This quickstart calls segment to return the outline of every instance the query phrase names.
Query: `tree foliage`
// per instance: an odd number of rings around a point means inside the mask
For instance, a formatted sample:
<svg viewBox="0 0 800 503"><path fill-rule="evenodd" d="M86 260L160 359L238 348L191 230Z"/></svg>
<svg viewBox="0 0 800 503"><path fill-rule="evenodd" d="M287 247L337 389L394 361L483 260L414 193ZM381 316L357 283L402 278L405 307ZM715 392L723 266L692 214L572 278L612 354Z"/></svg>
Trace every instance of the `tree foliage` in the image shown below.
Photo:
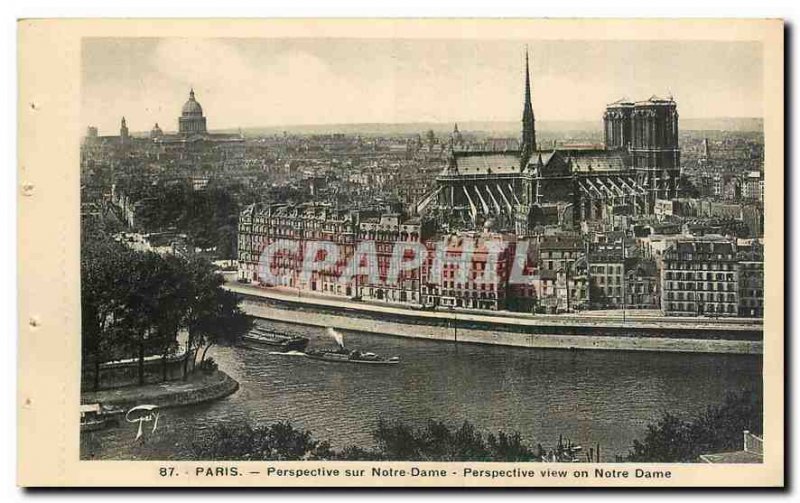
<svg viewBox="0 0 800 503"><path fill-rule="evenodd" d="M216 256L220 258L236 258L236 239L237 225L240 206L230 190L210 183L204 190L195 190L188 182L148 187L148 197L141 200L137 215L140 225L145 229L152 231L174 228L180 229L190 237L194 245L201 248L217 248Z"/></svg>
<svg viewBox="0 0 800 503"><path fill-rule="evenodd" d="M192 445L195 459L234 460L288 460L311 459L420 461L535 461L540 460L522 440L518 433L508 434L501 432L485 436L467 421L458 427L451 427L440 421L430 420L422 428L415 428L401 422L391 422L380 420L373 434L376 443L374 447L352 445L339 450L332 449L328 442L315 440L309 431L296 429L286 422L276 423L270 426L252 426L247 423L217 425Z"/></svg>
<svg viewBox="0 0 800 503"><path fill-rule="evenodd" d="M294 428L289 422L278 422L268 426L252 426L246 423L217 425L192 445L192 449L195 459L228 460L293 460L330 459L333 455L327 442L320 442L312 438L311 432Z"/></svg>
<svg viewBox="0 0 800 503"><path fill-rule="evenodd" d="M642 440L635 440L632 448L625 460L633 462L695 462L701 454L741 450L744 430L759 434L763 431L763 419L762 396L756 392L747 392L728 396L721 405L708 407L707 410L693 418L685 420L666 412L657 422L648 426L647 432Z"/></svg>
<svg viewBox="0 0 800 503"><path fill-rule="evenodd" d="M380 420L377 428L373 435L377 443L377 448L380 458L390 460L471 461L530 461L536 457L533 451L523 442L519 433L508 434L501 431L496 434L490 432L486 437L470 423L465 421L458 427L451 427L442 421L430 420L422 428L415 428L404 423Z"/></svg>
<svg viewBox="0 0 800 503"><path fill-rule="evenodd" d="M239 309L234 295L222 289L222 278L207 261L170 256L163 256L150 252L135 252L100 233L84 236L81 255L82 351L84 366L91 366L94 371L93 389L99 388L99 367L102 362L127 358L137 358L139 362L139 382L144 383L144 358L151 355L169 356L178 350L178 334L185 329L189 335L187 349L193 358L200 347L234 342L240 334L247 330L251 322ZM188 371L188 359L184 371Z"/></svg>
<svg viewBox="0 0 800 503"><path fill-rule="evenodd" d="M531 462L560 459L552 453L561 451L562 441L548 453L539 443L534 449L522 440L520 433L501 432L484 434L467 421L456 427L431 419L419 428L399 421L388 421L381 419L373 432L374 446L351 445L339 450L332 449L328 442L316 440L307 430L295 429L290 423L282 422L267 426L252 426L246 422L219 425L206 432L192 447L195 459L234 460L281 460L324 459L370 461L466 461ZM633 462L695 462L701 454L742 449L742 430L761 433L763 416L760 395L751 394L729 395L721 405L711 407L691 420L685 420L667 412L655 423L649 426L644 439L636 441L628 456L619 460Z"/></svg>

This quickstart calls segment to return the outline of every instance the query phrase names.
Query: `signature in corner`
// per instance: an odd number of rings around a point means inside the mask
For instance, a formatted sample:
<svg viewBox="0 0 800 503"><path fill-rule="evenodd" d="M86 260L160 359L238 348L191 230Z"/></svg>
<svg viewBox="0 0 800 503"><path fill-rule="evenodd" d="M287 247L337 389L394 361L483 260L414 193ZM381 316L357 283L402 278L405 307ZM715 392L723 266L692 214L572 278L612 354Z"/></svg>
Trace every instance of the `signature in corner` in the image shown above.
<svg viewBox="0 0 800 503"><path fill-rule="evenodd" d="M128 423L138 423L138 431L135 440L137 440L143 436L143 423L153 422L151 433L155 432L157 428L159 416L158 407L157 405L138 405L127 411L125 418Z"/></svg>

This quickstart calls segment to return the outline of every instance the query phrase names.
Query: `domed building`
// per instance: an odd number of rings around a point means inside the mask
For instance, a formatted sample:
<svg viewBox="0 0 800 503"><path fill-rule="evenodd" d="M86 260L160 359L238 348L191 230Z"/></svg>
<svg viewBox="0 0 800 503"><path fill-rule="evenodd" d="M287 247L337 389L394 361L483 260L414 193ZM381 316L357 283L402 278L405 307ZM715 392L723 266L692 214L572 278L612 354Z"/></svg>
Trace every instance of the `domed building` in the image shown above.
<svg viewBox="0 0 800 503"><path fill-rule="evenodd" d="M154 140L163 138L164 134L158 123L155 123L154 127L151 129L150 134L150 138Z"/></svg>
<svg viewBox="0 0 800 503"><path fill-rule="evenodd" d="M187 102L183 104L178 121L178 132L166 131L156 122L147 135L134 136L129 133L126 121L122 119L119 136L108 137L119 143L125 152L134 147L139 148L157 162L184 170L191 170L197 172L209 172L217 170L240 170L244 164L245 141L242 133L209 133L202 106L196 100L194 90L191 88Z"/></svg>
<svg viewBox="0 0 800 503"><path fill-rule="evenodd" d="M191 88L188 101L183 105L181 115L179 118L179 134L184 135L194 135L198 134L202 135L207 134L206 119L203 115L203 111L201 105L196 101L193 89Z"/></svg>

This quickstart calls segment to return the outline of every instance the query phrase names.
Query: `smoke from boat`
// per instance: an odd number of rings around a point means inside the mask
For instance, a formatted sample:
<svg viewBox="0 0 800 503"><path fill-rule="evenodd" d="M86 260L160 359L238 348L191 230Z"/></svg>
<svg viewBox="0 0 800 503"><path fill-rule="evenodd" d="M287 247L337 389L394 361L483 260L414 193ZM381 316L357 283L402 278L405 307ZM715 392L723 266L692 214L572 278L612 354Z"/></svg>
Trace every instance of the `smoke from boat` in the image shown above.
<svg viewBox="0 0 800 503"><path fill-rule="evenodd" d="M343 336L340 332L330 327L327 330L328 335L330 335L337 343L341 348L344 348Z"/></svg>

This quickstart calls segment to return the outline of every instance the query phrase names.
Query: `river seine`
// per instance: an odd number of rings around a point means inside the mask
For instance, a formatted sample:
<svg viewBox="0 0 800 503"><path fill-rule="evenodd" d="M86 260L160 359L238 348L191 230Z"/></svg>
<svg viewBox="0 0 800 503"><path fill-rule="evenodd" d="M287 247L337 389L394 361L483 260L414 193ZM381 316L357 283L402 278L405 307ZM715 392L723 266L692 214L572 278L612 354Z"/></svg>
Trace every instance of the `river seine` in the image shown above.
<svg viewBox="0 0 800 503"><path fill-rule="evenodd" d="M191 442L214 424L235 421L268 423L284 419L311 431L316 439L328 439L335 448L349 445L374 446L371 434L380 417L422 426L430 417L456 425L468 420L484 431L518 431L530 443L552 448L560 435L584 446L599 444L604 462L626 453L634 440L644 434L647 424L667 411L683 416L703 411L708 405L721 403L726 393L743 391L761 393L761 356L549 350L474 345L344 332L346 346L402 359L399 365L374 366L324 362L241 347L211 349L210 353L222 369L241 384L239 391L221 400L189 407L161 410L156 432L145 431L142 439L136 441L137 425L122 422L122 426L81 435L82 459L191 459ZM334 347L335 343L323 329L293 325L268 324L277 329L309 336L311 348Z"/></svg>

